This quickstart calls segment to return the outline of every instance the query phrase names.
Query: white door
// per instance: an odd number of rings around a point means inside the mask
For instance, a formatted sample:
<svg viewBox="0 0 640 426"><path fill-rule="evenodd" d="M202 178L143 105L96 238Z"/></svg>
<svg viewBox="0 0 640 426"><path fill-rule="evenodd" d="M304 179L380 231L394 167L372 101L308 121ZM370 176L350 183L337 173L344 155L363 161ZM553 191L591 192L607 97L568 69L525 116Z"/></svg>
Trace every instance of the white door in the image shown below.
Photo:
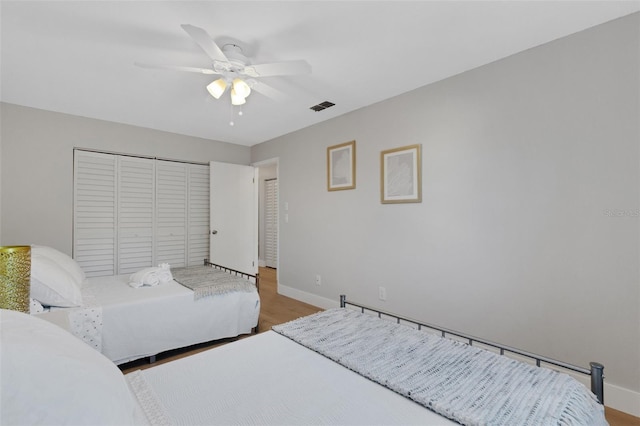
<svg viewBox="0 0 640 426"><path fill-rule="evenodd" d="M272 268L277 268L278 220L278 184L277 179L269 179L265 181L264 219L265 227L264 255L265 265Z"/></svg>
<svg viewBox="0 0 640 426"><path fill-rule="evenodd" d="M258 270L258 202L257 169L253 167L226 163L210 162L210 253L209 258L211 262L243 272L256 274Z"/></svg>

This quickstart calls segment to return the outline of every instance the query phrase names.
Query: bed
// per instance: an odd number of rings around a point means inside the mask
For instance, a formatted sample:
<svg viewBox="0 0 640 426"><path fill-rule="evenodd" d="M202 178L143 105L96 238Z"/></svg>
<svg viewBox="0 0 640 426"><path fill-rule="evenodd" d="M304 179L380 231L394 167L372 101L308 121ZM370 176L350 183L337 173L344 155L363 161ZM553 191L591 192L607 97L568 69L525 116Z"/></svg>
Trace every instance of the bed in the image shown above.
<svg viewBox="0 0 640 426"><path fill-rule="evenodd" d="M2 332L2 411L1 424L69 423L82 424L166 424L186 425L211 424L281 424L444 425L456 424L551 425L607 425L601 400L602 370L600 364L593 371L601 376L594 381L601 386L593 393L568 374L522 362L476 346L436 335L408 324L388 321L384 312L373 315L350 307L344 298L344 307L327 310L280 325L269 331L174 361L124 375L108 360L61 329L31 316L9 311L0 312ZM472 355L442 356L441 344ZM493 365L478 369L473 366L479 360L489 359ZM447 365L463 373L451 374L445 371ZM518 380L522 371L530 380ZM433 348L423 352L423 343Z"/></svg>
<svg viewBox="0 0 640 426"><path fill-rule="evenodd" d="M48 305L48 309L35 307L34 314L67 330L118 365L148 356L152 362L157 354L170 350L249 333L257 330L260 307L257 276L246 274L216 265L205 260L203 266L197 267L170 269L176 276L169 275L165 282L156 281L154 285L133 286L132 279L134 274L86 278L77 264L69 257L49 247L32 246L32 297L43 305ZM197 280L189 279L194 273ZM155 268L145 268L150 272Z"/></svg>

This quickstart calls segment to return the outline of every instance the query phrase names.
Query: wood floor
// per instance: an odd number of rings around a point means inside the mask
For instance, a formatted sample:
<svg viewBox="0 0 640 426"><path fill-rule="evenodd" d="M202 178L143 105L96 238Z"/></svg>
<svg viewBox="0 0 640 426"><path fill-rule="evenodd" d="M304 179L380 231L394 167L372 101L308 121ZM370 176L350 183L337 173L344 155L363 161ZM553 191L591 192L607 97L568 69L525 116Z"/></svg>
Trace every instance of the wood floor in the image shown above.
<svg viewBox="0 0 640 426"><path fill-rule="evenodd" d="M260 268L260 288L261 308L259 330L264 331L269 330L272 326L321 311L323 309L277 294L277 284L276 270L269 268Z"/></svg>
<svg viewBox="0 0 640 426"><path fill-rule="evenodd" d="M272 326L320 311L320 308L277 294L277 278L275 269L265 268L260 268L260 288L261 310L259 321L259 332L270 330ZM173 360L233 341L238 339L229 339L222 341L193 346L186 350L180 350L172 351L159 355L155 365ZM611 426L640 426L640 418L606 407L606 417ZM126 373L139 369L143 369L152 366L145 360L139 360L121 366L121 370Z"/></svg>

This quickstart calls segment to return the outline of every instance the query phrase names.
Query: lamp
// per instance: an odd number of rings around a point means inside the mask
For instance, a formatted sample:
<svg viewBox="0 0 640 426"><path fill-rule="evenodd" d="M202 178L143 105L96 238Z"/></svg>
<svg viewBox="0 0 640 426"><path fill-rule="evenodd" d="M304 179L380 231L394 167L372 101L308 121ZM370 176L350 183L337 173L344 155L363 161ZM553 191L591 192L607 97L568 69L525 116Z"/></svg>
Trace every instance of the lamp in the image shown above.
<svg viewBox="0 0 640 426"><path fill-rule="evenodd" d="M0 248L0 308L5 309L9 309L29 313L30 307L30 289L31 257L30 246L5 246Z"/></svg>
<svg viewBox="0 0 640 426"><path fill-rule="evenodd" d="M250 85L240 78L235 78L231 83L232 87L230 92L232 104L236 106L244 104L251 91ZM217 79L207 86L208 91L214 98L219 99L225 92L230 80L229 76Z"/></svg>
<svg viewBox="0 0 640 426"><path fill-rule="evenodd" d="M231 97L232 105L239 106L239 105L243 105L246 101L245 97L240 96L236 91L237 90L233 89L231 91Z"/></svg>
<svg viewBox="0 0 640 426"><path fill-rule="evenodd" d="M233 80L233 88L238 96L244 98L248 97L251 92L251 89L249 85L244 81L239 78L237 78Z"/></svg>
<svg viewBox="0 0 640 426"><path fill-rule="evenodd" d="M227 86L227 83L224 78L220 78L211 83L207 86L207 89L212 96L217 99L219 99L225 91Z"/></svg>

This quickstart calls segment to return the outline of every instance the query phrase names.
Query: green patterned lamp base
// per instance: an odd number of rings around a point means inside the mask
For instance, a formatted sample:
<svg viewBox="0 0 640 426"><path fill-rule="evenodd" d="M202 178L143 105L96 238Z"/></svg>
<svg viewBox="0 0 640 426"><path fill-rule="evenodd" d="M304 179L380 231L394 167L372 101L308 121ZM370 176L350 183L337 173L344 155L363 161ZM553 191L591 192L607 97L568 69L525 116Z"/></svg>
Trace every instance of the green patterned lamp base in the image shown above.
<svg viewBox="0 0 640 426"><path fill-rule="evenodd" d="M0 248L0 308L14 310L28 313L30 306L30 285L31 255L30 246L5 246Z"/></svg>

